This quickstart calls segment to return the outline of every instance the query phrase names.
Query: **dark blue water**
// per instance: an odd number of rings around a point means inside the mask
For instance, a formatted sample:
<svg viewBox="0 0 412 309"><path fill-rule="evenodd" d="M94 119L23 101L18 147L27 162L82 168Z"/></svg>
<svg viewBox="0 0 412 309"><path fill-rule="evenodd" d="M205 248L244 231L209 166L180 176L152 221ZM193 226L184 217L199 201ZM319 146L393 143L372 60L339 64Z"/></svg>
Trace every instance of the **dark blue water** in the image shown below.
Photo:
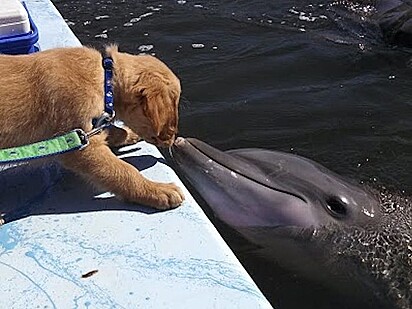
<svg viewBox="0 0 412 309"><path fill-rule="evenodd" d="M385 41L373 18L374 7L358 3L314 1L263 1L259 0L225 1L173 1L91 0L87 1L55 0L54 2L83 44L99 47L110 42L118 43L121 51L152 53L167 63L181 79L183 90L181 103L180 134L184 136L194 136L222 149L245 147L259 147L297 153L310 158L341 174L357 180L382 185L411 193L412 185L411 169L412 165L412 50L402 47L392 46ZM322 301L329 296L323 294L321 286L308 293L303 288L306 283L278 270L269 271L269 267L257 257L245 250L236 249L241 240L223 228L222 232L270 301L281 309L298 307L327 308L337 303ZM339 300L340 308L348 307Z"/></svg>

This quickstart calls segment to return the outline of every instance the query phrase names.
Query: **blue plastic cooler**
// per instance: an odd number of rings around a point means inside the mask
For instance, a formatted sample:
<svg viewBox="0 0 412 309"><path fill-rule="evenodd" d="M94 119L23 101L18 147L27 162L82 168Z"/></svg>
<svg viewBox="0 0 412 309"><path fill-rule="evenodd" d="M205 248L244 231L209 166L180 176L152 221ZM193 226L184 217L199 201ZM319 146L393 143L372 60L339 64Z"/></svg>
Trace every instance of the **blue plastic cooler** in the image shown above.
<svg viewBox="0 0 412 309"><path fill-rule="evenodd" d="M0 53L5 54L27 54L32 53L38 51L36 44L38 40L38 32L37 28L32 19L27 9L25 4L23 2L23 5L26 10L28 14L30 25L30 32L23 34L13 35L0 37ZM0 8L1 11L1 5Z"/></svg>

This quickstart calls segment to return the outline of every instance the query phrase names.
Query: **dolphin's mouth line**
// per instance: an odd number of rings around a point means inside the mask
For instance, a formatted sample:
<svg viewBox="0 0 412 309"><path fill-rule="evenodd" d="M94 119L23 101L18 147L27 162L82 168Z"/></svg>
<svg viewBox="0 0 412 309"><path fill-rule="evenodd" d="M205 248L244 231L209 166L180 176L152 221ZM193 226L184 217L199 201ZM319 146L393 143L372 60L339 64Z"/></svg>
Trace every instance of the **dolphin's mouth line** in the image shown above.
<svg viewBox="0 0 412 309"><path fill-rule="evenodd" d="M237 170L235 170L237 174L238 174L249 180L257 183L269 189L271 189L277 191L281 193L287 194L297 198L307 204L308 202L305 198L295 193L287 191L288 190L281 189L271 186L268 185L258 180L252 178ZM198 151L207 157L212 159L212 157L211 157L201 149L186 139L184 140L188 143ZM220 165L230 170L232 168L228 166L219 162Z"/></svg>

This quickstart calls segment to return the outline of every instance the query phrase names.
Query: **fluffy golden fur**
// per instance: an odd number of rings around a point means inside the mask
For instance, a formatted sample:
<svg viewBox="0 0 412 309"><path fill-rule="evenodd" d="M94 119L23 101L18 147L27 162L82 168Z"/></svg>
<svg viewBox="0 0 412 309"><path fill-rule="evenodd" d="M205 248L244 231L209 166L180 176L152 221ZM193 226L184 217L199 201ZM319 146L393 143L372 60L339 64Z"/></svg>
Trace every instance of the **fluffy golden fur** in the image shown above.
<svg viewBox="0 0 412 309"><path fill-rule="evenodd" d="M112 192L121 198L128 201L151 206L158 209L167 209L177 207L184 199L183 193L178 186L170 183L156 183L145 178L131 165L117 158L110 149L108 143L116 146L136 142L140 137L149 142L161 147L169 147L174 141L178 123L178 106L181 88L179 80L165 64L156 58L145 55L134 55L118 52L117 46L110 46L106 52L114 59L114 98L116 115L129 127L124 130L116 129L91 137L89 146L82 150L61 155L56 157L64 166L87 179L96 185ZM30 55L14 56L0 55L0 149L32 143L78 128L87 132L92 129L92 119L102 115L104 102L102 55L92 48L80 47L49 50Z"/></svg>

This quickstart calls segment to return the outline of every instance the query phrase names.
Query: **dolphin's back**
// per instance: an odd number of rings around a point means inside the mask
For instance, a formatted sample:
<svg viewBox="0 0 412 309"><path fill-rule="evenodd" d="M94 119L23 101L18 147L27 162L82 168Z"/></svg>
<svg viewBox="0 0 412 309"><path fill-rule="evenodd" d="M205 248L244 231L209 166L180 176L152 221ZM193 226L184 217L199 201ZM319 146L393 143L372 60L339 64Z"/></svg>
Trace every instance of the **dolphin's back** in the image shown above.
<svg viewBox="0 0 412 309"><path fill-rule="evenodd" d="M378 0L376 6L378 23L381 28L386 39L393 43L403 45L408 47L412 46L412 0Z"/></svg>

